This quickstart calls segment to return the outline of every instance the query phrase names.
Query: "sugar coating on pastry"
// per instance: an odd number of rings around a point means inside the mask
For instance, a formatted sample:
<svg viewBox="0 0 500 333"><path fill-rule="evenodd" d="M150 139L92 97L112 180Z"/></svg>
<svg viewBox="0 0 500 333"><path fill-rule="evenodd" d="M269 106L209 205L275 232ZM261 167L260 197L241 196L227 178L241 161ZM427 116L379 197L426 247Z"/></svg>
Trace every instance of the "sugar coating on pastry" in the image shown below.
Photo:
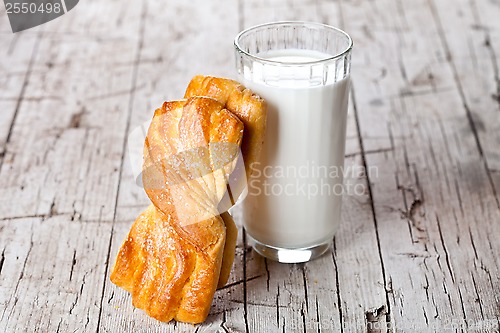
<svg viewBox="0 0 500 333"><path fill-rule="evenodd" d="M147 135L144 149L143 182L145 190L152 203L136 220L121 247L111 274L112 282L131 293L133 305L143 310L152 317L165 322L173 320L191 323L202 323L208 315L215 291L227 283L233 262L237 236L237 228L231 216L225 211L231 204L223 204L227 200L227 189L229 178L233 176L243 157L247 177L250 169L247 165L257 160L262 144L265 125L265 102L233 80L198 76L190 82L184 100L166 102L156 110Z"/></svg>

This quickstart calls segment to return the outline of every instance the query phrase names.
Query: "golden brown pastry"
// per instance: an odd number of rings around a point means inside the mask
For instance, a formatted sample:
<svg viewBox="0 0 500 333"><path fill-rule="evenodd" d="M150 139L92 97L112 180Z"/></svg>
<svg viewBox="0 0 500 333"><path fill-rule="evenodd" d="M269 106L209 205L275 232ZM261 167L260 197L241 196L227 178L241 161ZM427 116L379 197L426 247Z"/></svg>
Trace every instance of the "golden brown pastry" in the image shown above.
<svg viewBox="0 0 500 333"><path fill-rule="evenodd" d="M242 151L247 178L251 175L251 164L258 161L263 143L266 123L267 108L264 100L260 97L236 81L229 79L198 75L193 78L186 89L185 98L196 96L205 96L213 98L217 100L233 113L243 122L245 130L242 145Z"/></svg>
<svg viewBox="0 0 500 333"><path fill-rule="evenodd" d="M197 323L204 321L208 314L215 290L226 283L233 263L237 234L237 228L228 212L219 213L221 204L227 196L228 179L238 164L240 145L248 140L244 135L244 125L253 126L252 117L237 118L238 113L227 109L228 102L223 100L196 96L179 101L165 102L161 108L156 110L146 138L144 153L143 178L144 187L152 203L135 221L119 252L111 274L111 280L132 294L133 305L144 310L147 314L161 321L177 320L182 322ZM260 150L261 143L243 153L246 162L248 153L256 156L254 150ZM265 121L265 112L252 105L256 112L264 117L256 118L259 123ZM239 113L243 115L247 107L238 105ZM255 95L248 100L261 100ZM244 102L244 94L240 94L240 102ZM229 89L234 81L227 80Z"/></svg>
<svg viewBox="0 0 500 333"><path fill-rule="evenodd" d="M212 98L200 97L193 97L183 101L165 102L162 108L156 110L145 141L143 173L143 182L145 190L153 204L164 213L177 215L179 222L184 225L195 223L219 214L217 207L226 192L227 179L236 165L244 129L241 121L221 104Z"/></svg>
<svg viewBox="0 0 500 333"><path fill-rule="evenodd" d="M231 172L236 160L243 133L243 123L213 98L194 97L184 101L165 102L155 113L145 143L145 157L143 171L143 181L146 192L153 203L135 222L119 253L111 275L111 280L131 293L134 305L158 320L167 321L174 319L185 322L195 323L203 321L207 316L213 296L218 284L226 236L225 224L217 210L217 205L226 191L226 179Z"/></svg>
<svg viewBox="0 0 500 333"><path fill-rule="evenodd" d="M209 76L198 75L193 78L188 85L184 97L189 98L195 96L204 96L214 98L222 104L242 121L245 129L241 146L244 163L243 170L237 169L233 171L233 178L238 180L231 182L231 188L233 197L230 206L234 204L234 202L243 191L252 172L252 164L258 160L263 144L266 123L267 111L266 102L260 97L236 81L228 79ZM218 288L224 286L228 280L234 259L234 254L237 238L237 229L230 215L222 215L226 225L226 249L223 258L220 278Z"/></svg>
<svg viewBox="0 0 500 333"><path fill-rule="evenodd" d="M158 320L167 322L173 319L184 322L193 323L199 323L205 320L208 314L217 285L219 277L225 239L225 229L224 224L219 216L194 224L189 225L186 229L180 227L174 217L164 214L151 204L138 218L134 223L118 254L111 276L111 281L132 294L132 302L134 306L143 310L150 316ZM191 234L199 234L199 239L193 242L187 236ZM203 239L203 246L199 247L200 239Z"/></svg>

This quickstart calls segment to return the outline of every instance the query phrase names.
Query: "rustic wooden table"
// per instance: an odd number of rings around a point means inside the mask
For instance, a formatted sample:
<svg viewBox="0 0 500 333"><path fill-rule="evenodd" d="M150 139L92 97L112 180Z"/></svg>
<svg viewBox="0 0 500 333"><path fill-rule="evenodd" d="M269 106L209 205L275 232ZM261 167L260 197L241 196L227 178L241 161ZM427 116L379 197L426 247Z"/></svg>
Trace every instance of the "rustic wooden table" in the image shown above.
<svg viewBox="0 0 500 333"><path fill-rule="evenodd" d="M63 16L42 26L12 35L3 6L0 12L0 332L410 332L499 332L500 282L500 4L498 0L350 0L146 1L85 1ZM128 155L127 134L152 116L152 111L165 100L181 97L188 80L197 73L234 77L232 38L243 28L265 21L295 19L325 22L345 29L354 39L352 67L353 85L350 104L346 165L372 168L368 175L353 175L345 181L366 188L366 192L345 196L342 225L335 238L334 251L310 263L287 265L264 260L249 248L244 232L240 231L236 261L229 284L217 292L207 322L199 326L158 322L132 307L130 295L109 282L109 271L119 246L139 212L149 203L142 190L134 181Z"/></svg>

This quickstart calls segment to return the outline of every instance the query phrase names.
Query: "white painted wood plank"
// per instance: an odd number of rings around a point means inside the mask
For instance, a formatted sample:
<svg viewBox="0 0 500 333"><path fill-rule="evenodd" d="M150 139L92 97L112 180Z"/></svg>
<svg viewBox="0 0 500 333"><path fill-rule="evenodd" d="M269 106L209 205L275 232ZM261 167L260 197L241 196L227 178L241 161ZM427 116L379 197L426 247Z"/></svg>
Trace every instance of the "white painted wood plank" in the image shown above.
<svg viewBox="0 0 500 333"><path fill-rule="evenodd" d="M0 187L4 190L0 202L0 214L4 217L39 216L57 213L68 213L85 220L113 220L121 161L133 70L134 51L137 46L139 5L120 6L117 2L104 3L87 1L78 5L76 9L46 25L37 53L32 72L36 73L26 86L25 96L34 98L22 100L0 172Z"/></svg>
<svg viewBox="0 0 500 333"><path fill-rule="evenodd" d="M499 47L500 33L500 21L496 18L500 13L500 4L493 2L480 0L478 1L458 1L456 5L451 8L438 1L433 1L434 15L439 21L441 42L444 43L450 56L449 63L452 67L457 85L460 89L461 99L466 107L484 157L485 163L490 171L492 180L496 185L497 199L500 193L500 137L500 51Z"/></svg>
<svg viewBox="0 0 500 333"><path fill-rule="evenodd" d="M45 219L35 218L4 220L0 222L0 245L2 262L0 274L0 332L95 332L97 328L100 301L104 281L105 261L111 225L103 223L81 223L71 222L71 215L62 215Z"/></svg>
<svg viewBox="0 0 500 333"><path fill-rule="evenodd" d="M26 84L32 74L32 65L39 39L39 28L35 28L31 31L14 34L9 30L10 28L4 7L0 11L0 44L2 47L0 50L0 147L0 166L4 156L6 143L9 138L12 124L19 106L21 98L34 98L34 96L29 97L24 95Z"/></svg>
<svg viewBox="0 0 500 333"><path fill-rule="evenodd" d="M363 43L353 64L366 65L355 71L355 93L363 143L375 150L387 148L387 143L392 143L393 149L383 153L366 154L368 165L379 166L380 176L371 179L377 221L384 266L390 290L392 324L402 332L405 325L429 330L433 327L443 330L446 324L455 323L465 319L469 324L481 324L481 320L495 320L496 303L491 295L498 294L498 263L494 254L499 252L498 244L488 235L499 234L499 213L485 167L480 158L472 131L451 70L446 63L446 54L441 44L429 3L425 1L404 2L396 1L383 1L360 7L353 3L342 3L347 30ZM381 63L384 70L374 71L374 63ZM376 113L380 121L374 122L371 116ZM445 29L452 32L455 28L452 24Z"/></svg>

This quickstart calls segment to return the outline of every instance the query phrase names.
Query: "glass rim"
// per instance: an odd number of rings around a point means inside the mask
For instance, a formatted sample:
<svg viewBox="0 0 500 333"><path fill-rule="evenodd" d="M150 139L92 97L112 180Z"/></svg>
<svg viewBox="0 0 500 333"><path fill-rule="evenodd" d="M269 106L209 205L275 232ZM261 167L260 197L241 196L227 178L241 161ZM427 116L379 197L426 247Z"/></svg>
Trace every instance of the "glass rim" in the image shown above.
<svg viewBox="0 0 500 333"><path fill-rule="evenodd" d="M348 54L353 49L353 41L349 34L348 34L343 30L323 23L306 21L276 21L257 25L247 28L238 33L234 40L234 46L238 52L256 61L281 66L296 66L313 65L336 60ZM325 58L306 62L285 62L266 59L250 53L244 50L239 43L240 38L245 34L264 27L279 25L286 25L284 24L295 25L309 25L329 29L341 34L347 38L348 44L346 48L335 54Z"/></svg>

